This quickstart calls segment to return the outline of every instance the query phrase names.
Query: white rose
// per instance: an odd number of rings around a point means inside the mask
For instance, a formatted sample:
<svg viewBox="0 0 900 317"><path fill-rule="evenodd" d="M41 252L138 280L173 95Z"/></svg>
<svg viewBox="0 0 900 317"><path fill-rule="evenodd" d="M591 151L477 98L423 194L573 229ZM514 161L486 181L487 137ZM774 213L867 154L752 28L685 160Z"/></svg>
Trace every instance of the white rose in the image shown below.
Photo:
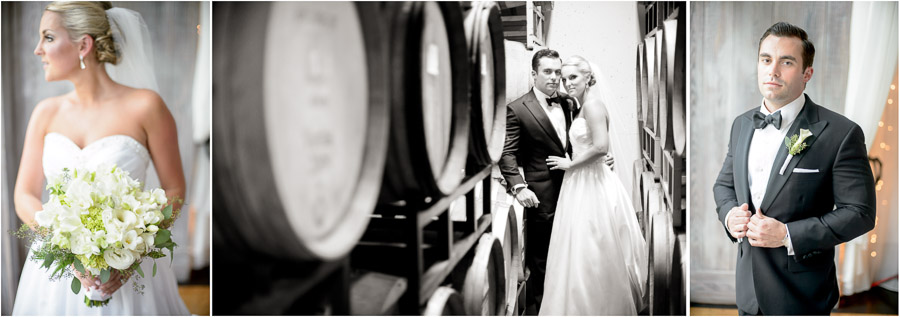
<svg viewBox="0 0 900 317"><path fill-rule="evenodd" d="M158 230L159 229L158 226L154 225L151 225L147 227L147 231L151 232L152 233L156 233Z"/></svg>
<svg viewBox="0 0 900 317"><path fill-rule="evenodd" d="M135 260L135 256L131 251L122 249L107 249L103 254L104 258L109 266L120 270L124 270L128 268L133 264Z"/></svg>

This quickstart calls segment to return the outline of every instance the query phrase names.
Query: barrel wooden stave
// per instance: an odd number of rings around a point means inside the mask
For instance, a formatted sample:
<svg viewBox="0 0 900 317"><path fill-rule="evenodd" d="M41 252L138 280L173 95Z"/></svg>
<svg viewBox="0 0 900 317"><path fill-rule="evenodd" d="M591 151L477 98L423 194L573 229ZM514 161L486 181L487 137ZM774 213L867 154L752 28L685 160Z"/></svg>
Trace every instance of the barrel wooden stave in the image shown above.
<svg viewBox="0 0 900 317"><path fill-rule="evenodd" d="M503 251L500 241L490 233L485 233L479 240L475 248L474 260L466 273L462 292L465 310L467 315L505 315L506 309L506 275L504 269Z"/></svg>
<svg viewBox="0 0 900 317"><path fill-rule="evenodd" d="M644 160L640 158L633 163L633 172L632 176L633 181L632 196L632 205L637 215L639 223L643 230L642 218L643 206L642 199L641 194L642 196L642 181L641 177L645 170Z"/></svg>
<svg viewBox="0 0 900 317"><path fill-rule="evenodd" d="M647 97L649 97L646 110L648 110L643 114L644 120L644 126L652 131L656 132L656 112L659 108L658 81L656 50L657 50L655 36L651 35L644 38L646 74L647 72Z"/></svg>
<svg viewBox="0 0 900 317"><path fill-rule="evenodd" d="M667 61L668 69L667 73L669 85L667 91L668 98L671 116L669 117L672 135L673 149L680 156L684 156L684 151L686 147L686 98L685 94L686 66L686 30L685 19L680 12L675 18L664 22L664 25L667 30Z"/></svg>
<svg viewBox="0 0 900 317"><path fill-rule="evenodd" d="M673 273L673 259L675 244L675 237L672 225L672 214L665 210L663 210L652 215L651 253L651 269L650 308L651 315L665 315L670 314L670 306L672 300L678 300L670 298Z"/></svg>
<svg viewBox="0 0 900 317"><path fill-rule="evenodd" d="M447 286L442 286L437 289L429 300L423 313L424 316L440 316L449 315L456 316L465 315L465 311L462 298L458 292L452 288Z"/></svg>

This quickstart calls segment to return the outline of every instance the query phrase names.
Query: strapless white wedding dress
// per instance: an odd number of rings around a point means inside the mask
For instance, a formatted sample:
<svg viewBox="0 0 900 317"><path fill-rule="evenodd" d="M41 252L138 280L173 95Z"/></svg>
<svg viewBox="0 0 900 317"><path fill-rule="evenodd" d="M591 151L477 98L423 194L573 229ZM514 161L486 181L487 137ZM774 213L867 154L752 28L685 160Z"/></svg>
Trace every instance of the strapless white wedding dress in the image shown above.
<svg viewBox="0 0 900 317"><path fill-rule="evenodd" d="M549 247L543 298L539 315L636 315L642 302L647 265L646 248L631 202L631 197L614 172L601 159L596 162L566 171L558 200ZM592 136L584 118L573 120L569 134L573 149L573 160L592 145Z"/></svg>
<svg viewBox="0 0 900 317"><path fill-rule="evenodd" d="M30 251L21 275L12 315L191 315L180 296L175 276L169 264L170 260L168 256L157 260L157 275L152 276L153 261L144 261L141 266L146 278L139 278L138 283L144 285L143 294L133 291L133 283L131 279L114 293L107 306L93 308L87 307L84 302L85 287L79 294L74 294L71 289L71 277L50 282L48 270L40 267L40 263L32 260ZM102 138L82 148L60 133L50 133L45 136L42 161L45 176L49 178L58 174L65 168L94 168L102 164L115 164L120 168L129 172L130 176L143 182L151 159L148 150L140 143L127 135L113 135Z"/></svg>

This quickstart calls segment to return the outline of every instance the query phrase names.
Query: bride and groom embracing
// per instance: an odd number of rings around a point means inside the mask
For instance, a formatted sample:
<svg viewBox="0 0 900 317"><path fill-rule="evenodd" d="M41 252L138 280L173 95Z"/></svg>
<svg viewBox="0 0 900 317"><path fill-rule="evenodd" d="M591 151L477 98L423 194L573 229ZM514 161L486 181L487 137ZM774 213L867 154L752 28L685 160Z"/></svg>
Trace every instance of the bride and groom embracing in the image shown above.
<svg viewBox="0 0 900 317"><path fill-rule="evenodd" d="M507 135L499 167L507 183L507 189L525 209L526 265L531 273L526 290L526 313L545 315L636 315L641 309L647 263L646 248L627 190L612 170L612 159L609 155L609 118L606 107L598 93L590 90L597 80L589 62L578 56L570 57L564 64L557 51L544 49L535 53L532 60L533 89L507 106ZM566 88L568 95L559 93L560 83ZM518 171L521 165L524 175Z"/></svg>

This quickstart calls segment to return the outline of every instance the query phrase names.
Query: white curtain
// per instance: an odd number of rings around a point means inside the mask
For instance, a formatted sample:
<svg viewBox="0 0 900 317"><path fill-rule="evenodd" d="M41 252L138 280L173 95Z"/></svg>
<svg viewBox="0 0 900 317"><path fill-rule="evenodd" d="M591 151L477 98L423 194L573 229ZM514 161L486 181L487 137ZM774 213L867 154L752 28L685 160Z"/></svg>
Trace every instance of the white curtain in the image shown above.
<svg viewBox="0 0 900 317"><path fill-rule="evenodd" d="M888 91L887 87L890 83L897 65L898 49L898 15L896 2L854 2L852 10L850 42L850 56L845 107L845 115L861 127L866 137L866 144L871 145L875 135L877 124L881 117Z"/></svg>
<svg viewBox="0 0 900 317"><path fill-rule="evenodd" d="M193 182L189 194L192 198L190 204L191 221L190 238L191 265L193 269L202 269L210 264L210 231L211 227L210 214L211 209L210 158L209 140L210 136L211 96L210 97L211 83L210 71L211 67L210 28L210 7L208 2L202 2L200 11L199 42L195 67L192 98L194 129L193 137L194 149Z"/></svg>
<svg viewBox="0 0 900 317"><path fill-rule="evenodd" d="M897 188L897 155L896 130L897 126L896 91L890 88L896 72L898 53L898 15L896 2L855 2L853 5L850 36L850 56L845 107L845 115L863 129L871 157L878 157L883 163L883 180L877 187L877 203L878 223L874 230L839 247L838 270L842 295L850 295L868 290L873 282L897 274L897 235L896 228L897 200L895 195ZM897 282L895 278L881 287L897 291ZM894 97L890 102L889 93Z"/></svg>

